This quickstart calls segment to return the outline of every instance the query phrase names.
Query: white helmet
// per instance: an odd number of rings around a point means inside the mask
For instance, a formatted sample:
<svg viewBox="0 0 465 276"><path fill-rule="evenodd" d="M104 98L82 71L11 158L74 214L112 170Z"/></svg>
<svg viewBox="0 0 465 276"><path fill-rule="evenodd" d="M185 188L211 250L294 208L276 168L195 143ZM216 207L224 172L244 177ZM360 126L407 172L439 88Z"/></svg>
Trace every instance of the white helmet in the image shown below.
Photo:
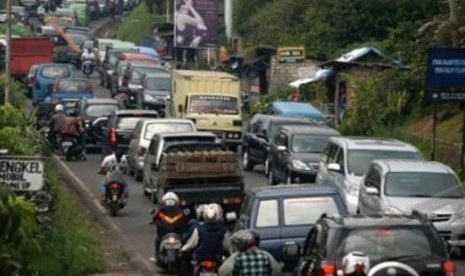
<svg viewBox="0 0 465 276"><path fill-rule="evenodd" d="M162 200L166 207L167 206L174 206L178 204L179 200L178 196L173 192L168 192L163 195Z"/></svg>
<svg viewBox="0 0 465 276"><path fill-rule="evenodd" d="M205 205L203 209L203 217L205 222L216 222L220 220L219 211L216 205L214 204L207 204L209 205Z"/></svg>
<svg viewBox="0 0 465 276"><path fill-rule="evenodd" d="M64 111L64 106L61 104L57 104L55 107L55 112L60 112Z"/></svg>
<svg viewBox="0 0 465 276"><path fill-rule="evenodd" d="M344 256L342 263L343 263L343 271L344 275L367 275L368 272L370 268L370 261L368 256L362 252L357 251L353 251Z"/></svg>

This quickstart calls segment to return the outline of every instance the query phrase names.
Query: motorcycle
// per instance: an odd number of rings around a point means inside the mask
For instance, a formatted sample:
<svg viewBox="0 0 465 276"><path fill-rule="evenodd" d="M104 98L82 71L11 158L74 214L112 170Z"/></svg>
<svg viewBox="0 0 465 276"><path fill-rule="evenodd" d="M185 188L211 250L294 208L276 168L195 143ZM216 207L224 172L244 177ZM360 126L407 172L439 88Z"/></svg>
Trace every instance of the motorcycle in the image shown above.
<svg viewBox="0 0 465 276"><path fill-rule="evenodd" d="M175 274L177 269L177 265L179 262L178 258L180 250L182 246L181 238L178 234L174 233L169 233L162 237L159 248L158 253L158 261L161 267L167 270L170 274Z"/></svg>
<svg viewBox="0 0 465 276"><path fill-rule="evenodd" d="M200 276L218 276L218 271L219 265L217 261L211 260L205 260L201 261L195 266L193 275Z"/></svg>
<svg viewBox="0 0 465 276"><path fill-rule="evenodd" d="M94 64L92 60L84 60L82 64L82 73L88 78L93 74L94 68Z"/></svg>
<svg viewBox="0 0 465 276"><path fill-rule="evenodd" d="M83 161L87 160L84 151L83 147L79 145L77 140L74 138L63 138L61 142L61 152L63 155L66 161L70 161L74 159L79 160L83 160Z"/></svg>
<svg viewBox="0 0 465 276"><path fill-rule="evenodd" d="M108 184L107 189L105 204L107 209L109 210L112 216L116 216L118 211L123 208L124 208L124 203L122 197L122 190L123 188L121 183L113 182Z"/></svg>

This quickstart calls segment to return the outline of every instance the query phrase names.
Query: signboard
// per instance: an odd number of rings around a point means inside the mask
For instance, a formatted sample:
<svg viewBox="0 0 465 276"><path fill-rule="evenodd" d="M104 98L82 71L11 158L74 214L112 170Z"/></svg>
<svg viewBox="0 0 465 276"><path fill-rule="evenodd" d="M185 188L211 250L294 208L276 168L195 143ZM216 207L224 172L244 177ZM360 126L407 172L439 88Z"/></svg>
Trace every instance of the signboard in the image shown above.
<svg viewBox="0 0 465 276"><path fill-rule="evenodd" d="M174 0L175 9L174 12L174 47L181 48L217 48L217 24L218 18L216 0Z"/></svg>
<svg viewBox="0 0 465 276"><path fill-rule="evenodd" d="M428 50L427 71L427 88L426 99L429 101L465 101L465 49L461 48L433 48Z"/></svg>
<svg viewBox="0 0 465 276"><path fill-rule="evenodd" d="M305 58L305 49L302 45L301 47L279 47L277 50L277 56L278 62L283 63L297 63L304 62Z"/></svg>
<svg viewBox="0 0 465 276"><path fill-rule="evenodd" d="M316 77L317 67L318 66L312 66L308 67L303 67L297 68L297 74L299 79L309 78L313 78Z"/></svg>
<svg viewBox="0 0 465 276"><path fill-rule="evenodd" d="M5 155L0 157L0 186L6 186L15 191L40 191L44 186L44 161L42 157L34 156L9 156Z"/></svg>

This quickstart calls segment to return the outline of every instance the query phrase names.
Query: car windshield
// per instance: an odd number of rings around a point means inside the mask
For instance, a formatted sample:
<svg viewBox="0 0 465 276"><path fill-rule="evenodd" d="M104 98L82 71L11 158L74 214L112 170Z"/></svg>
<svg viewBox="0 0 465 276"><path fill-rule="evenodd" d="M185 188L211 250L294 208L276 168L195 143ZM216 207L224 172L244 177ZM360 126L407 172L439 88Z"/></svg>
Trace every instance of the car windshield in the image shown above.
<svg viewBox="0 0 465 276"><path fill-rule="evenodd" d="M348 170L349 174L353 174L357 176L361 176L364 174L372 160L377 159L399 159L420 160L421 158L420 154L416 152L396 151L369 150L348 150Z"/></svg>
<svg viewBox="0 0 465 276"><path fill-rule="evenodd" d="M74 93L91 92L87 81L85 80L62 80L58 82L58 87L56 91L57 92L65 92Z"/></svg>
<svg viewBox="0 0 465 276"><path fill-rule="evenodd" d="M332 196L324 196L318 197L308 197L288 198L283 200L284 216L284 225L300 225L313 224L320 218L323 213L336 214L340 214L335 201Z"/></svg>
<svg viewBox="0 0 465 276"><path fill-rule="evenodd" d="M330 136L318 135L308 135L300 134L298 135L294 135L292 139L291 150L296 153L321 153L325 147Z"/></svg>
<svg viewBox="0 0 465 276"><path fill-rule="evenodd" d="M138 121L142 119L153 118L157 118L157 116L119 116L119 118L116 127L119 129L128 130L135 129L135 127Z"/></svg>
<svg viewBox="0 0 465 276"><path fill-rule="evenodd" d="M427 197L450 198L463 198L464 196L463 189L454 175L446 173L411 172L392 172L387 174L385 185L385 194L389 196L410 197Z"/></svg>
<svg viewBox="0 0 465 276"><path fill-rule="evenodd" d="M147 90L160 91L170 91L171 89L171 79L169 78L148 78L146 82L146 88Z"/></svg>
<svg viewBox="0 0 465 276"><path fill-rule="evenodd" d="M238 102L237 98L225 96L194 95L190 97L189 112L192 113L202 113L225 114L239 114Z"/></svg>
<svg viewBox="0 0 465 276"><path fill-rule="evenodd" d="M152 139L153 135L160 133L175 132L188 132L195 131L192 126L191 124L185 123L149 123L151 124L147 124L145 131L144 136L143 136L145 140L150 140Z"/></svg>
<svg viewBox="0 0 465 276"><path fill-rule="evenodd" d="M133 71L132 70L131 80L140 80L144 74L149 73L147 74L154 73L160 73L164 72L166 73L165 69L162 67L135 67Z"/></svg>
<svg viewBox="0 0 465 276"><path fill-rule="evenodd" d="M398 226L394 227L382 227L384 228L374 227L351 230L340 245L338 257L340 259L347 254L354 251L364 252L369 257L371 261L376 262L399 259L404 257L427 256L440 253L436 247L434 253L430 238L432 233L426 227L407 227Z"/></svg>
<svg viewBox="0 0 465 276"><path fill-rule="evenodd" d="M113 111L118 110L120 109L118 105L107 104L104 104L100 105L90 105L86 107L85 114L88 116L93 117L110 116Z"/></svg>
<svg viewBox="0 0 465 276"><path fill-rule="evenodd" d="M41 73L42 77L51 79L62 78L67 78L71 76L71 72L70 71L67 67L61 66L47 66L43 68Z"/></svg>
<svg viewBox="0 0 465 276"><path fill-rule="evenodd" d="M274 136L276 132L281 126L286 125L310 125L310 124L309 120L307 123L305 120L302 120L302 122L296 121L290 121L280 120L278 121L272 121L270 124L268 134L269 137L274 137Z"/></svg>

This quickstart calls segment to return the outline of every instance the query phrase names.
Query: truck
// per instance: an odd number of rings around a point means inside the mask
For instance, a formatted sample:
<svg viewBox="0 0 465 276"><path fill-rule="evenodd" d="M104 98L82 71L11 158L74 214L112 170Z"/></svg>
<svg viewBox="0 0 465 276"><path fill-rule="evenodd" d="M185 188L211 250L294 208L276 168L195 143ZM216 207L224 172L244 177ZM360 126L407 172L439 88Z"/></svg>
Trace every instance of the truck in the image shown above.
<svg viewBox="0 0 465 276"><path fill-rule="evenodd" d="M48 38L32 37L25 37L23 38L13 38L11 42L11 76L16 79L20 80L24 79L27 75L32 65L36 64L45 63L54 63L54 45L52 41Z"/></svg>
<svg viewBox="0 0 465 276"><path fill-rule="evenodd" d="M240 101L240 80L235 76L224 72L193 70L172 70L171 101L171 106L167 114L171 113L172 117L177 118L190 119L195 123L198 131L207 131L215 133L231 150L236 150L242 141L242 121Z"/></svg>
<svg viewBox="0 0 465 276"><path fill-rule="evenodd" d="M174 192L180 197L180 205L185 209L191 210L187 213L194 215L198 207L202 204L217 203L221 205L225 215L225 219L233 217L237 217L244 194L244 182L242 173L236 153L229 150L222 144L217 142L173 142L166 146L161 156L160 164L157 168L157 195L159 204L164 193L170 191Z"/></svg>

